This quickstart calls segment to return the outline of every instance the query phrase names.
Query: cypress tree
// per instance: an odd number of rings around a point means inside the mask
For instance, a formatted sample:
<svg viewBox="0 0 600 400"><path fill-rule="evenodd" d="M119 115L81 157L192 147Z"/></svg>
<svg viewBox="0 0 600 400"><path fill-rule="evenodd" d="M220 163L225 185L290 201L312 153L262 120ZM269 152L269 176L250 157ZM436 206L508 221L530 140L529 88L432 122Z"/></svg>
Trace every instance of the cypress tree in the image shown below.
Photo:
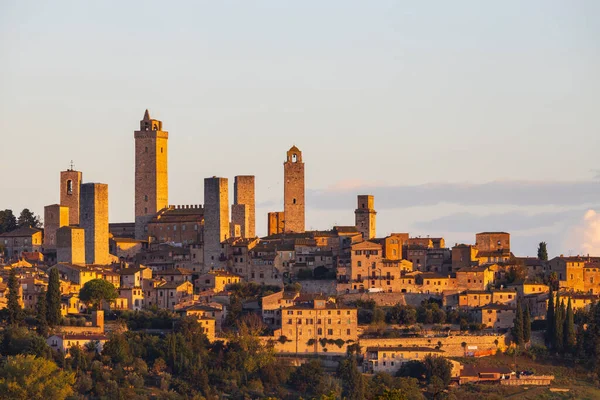
<svg viewBox="0 0 600 400"><path fill-rule="evenodd" d="M552 286L550 286L550 291L549 291L547 307L546 320L546 344L550 349L553 345L554 339L555 316L554 297Z"/></svg>
<svg viewBox="0 0 600 400"><path fill-rule="evenodd" d="M575 351L575 336L574 315L571 302L571 298L569 298L566 311L566 316L565 316L563 332L564 338L564 351L567 352L571 352L571 353Z"/></svg>
<svg viewBox="0 0 600 400"><path fill-rule="evenodd" d="M59 274L57 268L53 268L50 273L49 279L48 290L46 294L47 322L50 326L54 326L59 324L61 320L61 302L60 285Z"/></svg>
<svg viewBox="0 0 600 400"><path fill-rule="evenodd" d="M525 343L529 343L531 338L531 318L530 311L528 303L526 306L524 315L523 320L523 339Z"/></svg>
<svg viewBox="0 0 600 400"><path fill-rule="evenodd" d="M515 343L519 346L523 344L524 337L523 320L523 313L521 305L521 301L522 300L518 299L517 304L516 316L513 322L513 327L512 332Z"/></svg>
<svg viewBox="0 0 600 400"><path fill-rule="evenodd" d="M36 306L36 321L37 331L40 336L46 337L48 332L47 314L46 299L46 293L43 288L38 296Z"/></svg>
<svg viewBox="0 0 600 400"><path fill-rule="evenodd" d="M558 352L562 352L563 349L564 337L563 327L564 323L564 302L560 299L558 291L555 303L555 326L554 349Z"/></svg>
<svg viewBox="0 0 600 400"><path fill-rule="evenodd" d="M23 317L22 307L19 302L19 293L20 285L17 278L15 269L11 269L9 276L8 285L9 292L7 302L8 313L9 319L9 324L16 324L20 323Z"/></svg>

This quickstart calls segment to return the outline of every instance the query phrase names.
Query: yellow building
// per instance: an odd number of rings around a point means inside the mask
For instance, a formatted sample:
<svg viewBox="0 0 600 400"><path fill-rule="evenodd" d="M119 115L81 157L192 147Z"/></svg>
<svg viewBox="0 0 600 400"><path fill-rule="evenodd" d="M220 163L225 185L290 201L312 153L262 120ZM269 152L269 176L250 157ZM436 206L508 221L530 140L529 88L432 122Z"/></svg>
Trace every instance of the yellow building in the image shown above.
<svg viewBox="0 0 600 400"><path fill-rule="evenodd" d="M225 271L212 271L206 274L200 275L196 283L200 291L212 289L217 293L222 291L226 289L229 285L241 282L241 276Z"/></svg>
<svg viewBox="0 0 600 400"><path fill-rule="evenodd" d="M277 352L292 353L312 353L345 354L348 345L354 343L358 340L357 327L357 308L343 306L330 302L323 296L316 296L311 300L297 303L293 306L281 309L282 328L275 331L275 348Z"/></svg>
<svg viewBox="0 0 600 400"><path fill-rule="evenodd" d="M489 285L494 282L494 273L486 266L478 266L476 267L468 267L462 268L456 272L457 286L459 290L487 290Z"/></svg>

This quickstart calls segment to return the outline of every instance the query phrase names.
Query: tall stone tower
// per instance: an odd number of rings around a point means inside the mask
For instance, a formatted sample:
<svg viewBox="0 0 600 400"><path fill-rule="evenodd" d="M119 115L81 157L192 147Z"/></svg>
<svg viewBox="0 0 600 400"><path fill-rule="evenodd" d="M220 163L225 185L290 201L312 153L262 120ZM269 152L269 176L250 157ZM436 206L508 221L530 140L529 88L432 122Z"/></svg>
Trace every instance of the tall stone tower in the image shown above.
<svg viewBox="0 0 600 400"><path fill-rule="evenodd" d="M110 262L109 249L109 229L108 206L108 185L100 183L86 183L81 186L81 196L80 227L84 229L85 233L85 258L87 264L107 264Z"/></svg>
<svg viewBox="0 0 600 400"><path fill-rule="evenodd" d="M255 238L255 176L236 176L234 183L234 203L232 207L232 223L240 225L241 232L241 236L245 238Z"/></svg>
<svg viewBox="0 0 600 400"><path fill-rule="evenodd" d="M71 162L71 166L68 170L60 172L60 205L65 206L69 208L69 220L68 225L79 225L80 201L80 189L82 181L82 173L73 169L73 166Z"/></svg>
<svg viewBox="0 0 600 400"><path fill-rule="evenodd" d="M44 230L43 245L45 250L52 249L56 249L56 232L61 227L69 225L69 208L57 204L44 206Z"/></svg>
<svg viewBox="0 0 600 400"><path fill-rule="evenodd" d="M287 159L284 163L284 232L305 232L305 199L304 164L302 161L302 152L294 145L287 153Z"/></svg>
<svg viewBox="0 0 600 400"><path fill-rule="evenodd" d="M229 219L228 178L213 177L204 179L204 257L205 265L211 267L215 267L219 265L219 259L222 253L221 242L227 239L230 230Z"/></svg>
<svg viewBox="0 0 600 400"><path fill-rule="evenodd" d="M370 195L358 195L358 203L357 208L355 211L355 223L358 231L362 233L364 241L374 238L376 235L376 212L374 208L374 196Z"/></svg>
<svg viewBox="0 0 600 400"><path fill-rule="evenodd" d="M136 239L142 240L147 239L147 224L158 211L168 206L168 132L162 130L162 121L151 119L147 109L140 123L140 130L134 132L135 142L135 219Z"/></svg>
<svg viewBox="0 0 600 400"><path fill-rule="evenodd" d="M86 263L85 252L85 233L83 228L68 226L63 226L56 231L57 262L61 262L79 265L83 265Z"/></svg>

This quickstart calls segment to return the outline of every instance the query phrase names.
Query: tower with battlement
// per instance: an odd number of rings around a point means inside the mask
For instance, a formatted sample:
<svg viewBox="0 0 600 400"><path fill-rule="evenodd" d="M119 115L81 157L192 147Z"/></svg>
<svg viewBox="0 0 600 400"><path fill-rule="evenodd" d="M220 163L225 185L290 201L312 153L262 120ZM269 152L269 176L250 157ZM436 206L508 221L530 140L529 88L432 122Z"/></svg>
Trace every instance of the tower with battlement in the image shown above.
<svg viewBox="0 0 600 400"><path fill-rule="evenodd" d="M374 208L374 196L370 195L358 195L357 200L357 208L355 211L355 224L358 231L362 233L364 241L374 238L376 235L376 212Z"/></svg>
<svg viewBox="0 0 600 400"><path fill-rule="evenodd" d="M151 119L147 109L140 123L140 129L134 132L135 144L135 221L136 239L148 239L147 224L158 211L168 206L168 132L162 130L162 121Z"/></svg>
<svg viewBox="0 0 600 400"><path fill-rule="evenodd" d="M284 164L284 230L286 233L291 232L305 232L305 173L304 164L302 160L302 152L294 145L287 153L287 158Z"/></svg>

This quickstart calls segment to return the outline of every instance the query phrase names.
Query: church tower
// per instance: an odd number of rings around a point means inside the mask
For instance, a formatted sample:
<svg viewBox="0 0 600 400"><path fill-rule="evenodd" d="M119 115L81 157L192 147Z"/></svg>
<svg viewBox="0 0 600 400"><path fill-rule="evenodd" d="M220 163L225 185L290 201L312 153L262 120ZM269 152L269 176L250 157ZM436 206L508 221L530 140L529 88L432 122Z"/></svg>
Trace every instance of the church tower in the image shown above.
<svg viewBox="0 0 600 400"><path fill-rule="evenodd" d="M358 195L357 200L357 208L355 211L355 224L359 232L362 233L364 240L370 240L376 236L376 212L374 208L374 196L370 195Z"/></svg>
<svg viewBox="0 0 600 400"><path fill-rule="evenodd" d="M305 232L305 193L304 164L302 161L302 152L294 145L287 153L287 159L284 163L284 232Z"/></svg>
<svg viewBox="0 0 600 400"><path fill-rule="evenodd" d="M74 226L79 224L80 210L80 190L82 182L82 172L74 170L72 161L70 168L65 171L60 171L60 206L68 207L69 218L68 219L68 225Z"/></svg>
<svg viewBox="0 0 600 400"><path fill-rule="evenodd" d="M151 119L147 109L140 123L140 130L134 132L135 142L135 221L136 239L144 240L148 238L147 229L147 224L158 211L168 206L168 165L167 161L168 147L168 132L162 130L162 121Z"/></svg>

